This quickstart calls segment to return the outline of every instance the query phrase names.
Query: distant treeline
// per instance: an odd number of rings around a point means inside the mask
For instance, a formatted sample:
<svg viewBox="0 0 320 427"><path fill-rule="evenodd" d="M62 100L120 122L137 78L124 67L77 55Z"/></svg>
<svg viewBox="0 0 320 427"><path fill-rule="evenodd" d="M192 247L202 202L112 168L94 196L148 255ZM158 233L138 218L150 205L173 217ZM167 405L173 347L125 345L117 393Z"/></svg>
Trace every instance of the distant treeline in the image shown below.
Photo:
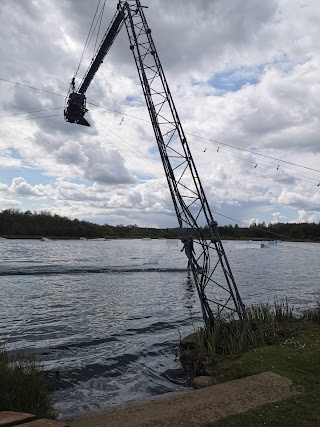
<svg viewBox="0 0 320 427"><path fill-rule="evenodd" d="M38 213L29 211L23 212L17 209L10 209L0 212L0 236L5 237L38 238L42 236L61 238L77 238L81 237L92 238L102 237L109 238L140 238L144 237L157 238L181 238L181 233L179 228L170 228L160 229L139 227L136 225L120 225L112 226L107 224L101 225L75 219L74 220L44 211ZM297 240L320 241L320 224L310 223L303 223L299 224L285 223L269 224L261 223L257 224L255 223L247 227L240 227L237 225L219 226L219 232L222 239L253 239L272 240L276 239L287 240ZM204 227L203 232L206 237L209 237L208 228Z"/></svg>

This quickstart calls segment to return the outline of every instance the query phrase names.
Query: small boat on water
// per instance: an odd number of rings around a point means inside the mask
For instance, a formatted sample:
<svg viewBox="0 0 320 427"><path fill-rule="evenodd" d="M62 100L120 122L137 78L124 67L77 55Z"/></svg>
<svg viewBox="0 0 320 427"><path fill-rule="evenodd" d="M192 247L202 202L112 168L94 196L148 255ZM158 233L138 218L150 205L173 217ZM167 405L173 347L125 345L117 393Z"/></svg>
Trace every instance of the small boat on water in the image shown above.
<svg viewBox="0 0 320 427"><path fill-rule="evenodd" d="M268 241L267 244L270 245L276 245L281 243L281 240L271 240L273 241Z"/></svg>
<svg viewBox="0 0 320 427"><path fill-rule="evenodd" d="M140 240L150 240L152 239L148 237L144 237Z"/></svg>
<svg viewBox="0 0 320 427"><path fill-rule="evenodd" d="M2 237L0 237L0 240L8 240L6 238Z"/></svg>
<svg viewBox="0 0 320 427"><path fill-rule="evenodd" d="M84 240L87 241L88 239L84 237L80 237L80 240Z"/></svg>
<svg viewBox="0 0 320 427"><path fill-rule="evenodd" d="M43 235L40 240L43 241L52 241L52 239L44 237Z"/></svg>
<svg viewBox="0 0 320 427"><path fill-rule="evenodd" d="M247 242L242 242L238 243L235 247L238 249L245 249L243 250L250 249L255 249L266 248L269 246L265 243L267 242L255 241L245 241Z"/></svg>

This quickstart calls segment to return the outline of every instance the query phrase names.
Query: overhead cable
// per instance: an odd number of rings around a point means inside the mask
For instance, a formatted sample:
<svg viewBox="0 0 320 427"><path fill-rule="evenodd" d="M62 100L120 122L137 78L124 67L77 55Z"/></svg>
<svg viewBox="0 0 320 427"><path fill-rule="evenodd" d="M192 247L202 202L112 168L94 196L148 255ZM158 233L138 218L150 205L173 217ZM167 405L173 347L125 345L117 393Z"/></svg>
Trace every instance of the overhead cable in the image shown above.
<svg viewBox="0 0 320 427"><path fill-rule="evenodd" d="M320 173L320 170L315 169L305 166L297 164L296 163L276 158L249 150L234 146L230 144L224 143L220 142L222 141L213 140L209 138L186 132L186 134L206 140L225 146L245 152L251 153L251 154L263 157L270 159L275 160L278 162L280 162L292 165L303 168Z"/></svg>
<svg viewBox="0 0 320 427"><path fill-rule="evenodd" d="M138 169L145 174L151 177L151 178L158 179L158 178L148 171L147 171L141 167L142 166L138 164L133 160L131 159L127 156L122 153L125 158L134 165L134 167ZM116 145L112 144L112 143L97 127L91 123L90 124L91 126L96 129L99 134L108 142L110 143L110 145L118 151Z"/></svg>
<svg viewBox="0 0 320 427"><path fill-rule="evenodd" d="M41 112L50 111L64 108L63 106L61 107L57 107L48 109L36 110L27 112L23 112L17 113L6 115L0 116L0 118L4 118L9 117L20 115L31 114Z"/></svg>
<svg viewBox="0 0 320 427"><path fill-rule="evenodd" d="M241 154L238 155L225 148L222 150L216 149L206 144L203 152L209 151L220 157L222 157L236 161L250 166L254 169L258 168L259 170L268 171L275 170L279 170L277 163L272 163L269 161L261 160L258 164L255 159L253 160L241 157ZM296 178L306 182L310 184L316 184L314 182L319 180L319 175L317 175L290 167L290 165L286 165L281 168L281 173L291 178ZM203 144L203 142L199 142L199 144ZM198 143L198 140L193 142ZM252 153L253 157L255 155Z"/></svg>
<svg viewBox="0 0 320 427"><path fill-rule="evenodd" d="M261 170L265 171L269 171L276 167L279 171L279 167L278 163L282 161L278 158L276 164L266 160L260 160L259 164L254 160L246 159L241 157L240 158L241 154L238 156L230 151L226 148L222 151L226 151L231 154L229 156L223 155L219 145L217 149L207 145L203 142L199 141L199 144L202 144L205 149L202 151L206 152L206 150L217 151L221 157L230 158L234 160L251 166L256 169L257 167ZM305 172L295 169L292 171L290 167L292 165L286 165L281 168L281 173L286 176L290 178L298 179L303 181L314 186L316 180L318 184L319 176L311 173ZM150 123L150 121L143 119L115 110L103 107L98 106L100 108L104 109L121 114L128 117ZM248 150L242 150L253 156L256 154ZM301 165L300 165L292 164L301 168L307 168ZM294 176L288 173L290 171L296 175ZM288 172L285 171L284 168L288 168ZM96 103L91 105L97 106ZM310 179L314 179L315 181L311 181ZM199 137L197 135L192 135L193 136ZM203 138L199 136L200 139L204 139ZM198 143L196 140L193 142ZM212 140L211 140L213 142L217 142ZM221 144L222 146L225 144Z"/></svg>
<svg viewBox="0 0 320 427"><path fill-rule="evenodd" d="M58 94L54 92L49 91L35 87L20 83L11 81L6 79L0 78L0 81L9 82L7 83L12 83L12 84L24 87L35 90L47 93L52 95L59 96L65 98L65 95Z"/></svg>
<svg viewBox="0 0 320 427"><path fill-rule="evenodd" d="M8 123L13 123L23 121L33 120L38 119L49 118L54 117L63 116L63 114L57 114L53 115L41 116L28 118L16 120L5 122Z"/></svg>
<svg viewBox="0 0 320 427"><path fill-rule="evenodd" d="M112 130L105 125L101 123L95 119L95 120L99 125L103 127L109 132L113 133L122 143L120 141L120 144L130 151L133 155L138 157L145 161L146 159L148 163L154 170L155 166L157 169L159 165L151 158L144 153L140 150L135 147L131 147L122 137ZM139 156L138 152L139 153L141 154Z"/></svg>
<svg viewBox="0 0 320 427"><path fill-rule="evenodd" d="M104 12L106 0L104 0L104 3L100 12L99 18L97 19L100 19L99 24L99 25L96 38L95 44L93 52L93 56L95 55L96 51L97 44L100 31L101 25L102 20Z"/></svg>
<svg viewBox="0 0 320 427"><path fill-rule="evenodd" d="M84 56L91 39L90 36L92 37L91 35L91 31L93 34L92 28L94 24L95 20L99 7L101 0L99 0L97 7L95 11L94 17L92 21L88 35L82 52L78 66L75 73L74 78L76 77L79 70Z"/></svg>
<svg viewBox="0 0 320 427"><path fill-rule="evenodd" d="M185 131L185 134L199 138L209 141L238 150L262 157L268 158L274 160L278 162L283 163L294 166L309 170L320 173L320 170L312 168L292 162L266 155L249 150L219 141L191 133ZM151 124L150 120L145 119L128 114L121 111L116 110L109 108L103 107L97 104L93 103L87 101L87 104L109 111L128 117ZM65 98L65 95L63 95L52 92L42 89L12 81L6 79L0 78L0 81L3 81L35 90L40 91Z"/></svg>

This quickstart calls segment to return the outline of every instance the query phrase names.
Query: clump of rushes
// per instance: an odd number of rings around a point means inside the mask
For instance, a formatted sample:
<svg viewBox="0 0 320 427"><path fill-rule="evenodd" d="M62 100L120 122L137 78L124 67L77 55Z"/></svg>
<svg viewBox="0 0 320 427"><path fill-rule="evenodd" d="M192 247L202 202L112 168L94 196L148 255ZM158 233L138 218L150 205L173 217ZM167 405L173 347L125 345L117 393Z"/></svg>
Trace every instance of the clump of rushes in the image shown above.
<svg viewBox="0 0 320 427"><path fill-rule="evenodd" d="M211 330L207 331L200 329L197 335L195 348L193 357L195 374L202 374L206 366L214 364L217 359L226 356L235 356L243 353L251 348L280 343L291 336L297 321L293 314L293 307L290 307L287 300L281 301L275 299L273 307L269 304L260 304L252 307L247 310L249 321L249 325L243 324L233 317L227 321L221 320L215 324ZM320 316L320 305L318 312Z"/></svg>
<svg viewBox="0 0 320 427"><path fill-rule="evenodd" d="M40 418L55 418L54 413L50 399L49 379L35 361L31 359L25 362L13 361L9 360L8 354L4 348L0 348L0 411L19 411L33 414Z"/></svg>
<svg viewBox="0 0 320 427"><path fill-rule="evenodd" d="M303 314L303 318L307 321L320 325L320 301L317 301L317 305L316 308L310 309L305 310Z"/></svg>

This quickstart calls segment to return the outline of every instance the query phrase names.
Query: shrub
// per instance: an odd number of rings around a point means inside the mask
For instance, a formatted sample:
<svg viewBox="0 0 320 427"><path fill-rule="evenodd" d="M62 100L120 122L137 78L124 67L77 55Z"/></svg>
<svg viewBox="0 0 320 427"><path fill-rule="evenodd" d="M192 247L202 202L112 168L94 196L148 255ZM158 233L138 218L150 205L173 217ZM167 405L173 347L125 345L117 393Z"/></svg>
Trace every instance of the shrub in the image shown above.
<svg viewBox="0 0 320 427"><path fill-rule="evenodd" d="M19 411L33 414L41 418L55 418L50 399L49 380L41 369L33 359L23 362L13 361L9 360L8 354L4 348L0 348L0 411Z"/></svg>

